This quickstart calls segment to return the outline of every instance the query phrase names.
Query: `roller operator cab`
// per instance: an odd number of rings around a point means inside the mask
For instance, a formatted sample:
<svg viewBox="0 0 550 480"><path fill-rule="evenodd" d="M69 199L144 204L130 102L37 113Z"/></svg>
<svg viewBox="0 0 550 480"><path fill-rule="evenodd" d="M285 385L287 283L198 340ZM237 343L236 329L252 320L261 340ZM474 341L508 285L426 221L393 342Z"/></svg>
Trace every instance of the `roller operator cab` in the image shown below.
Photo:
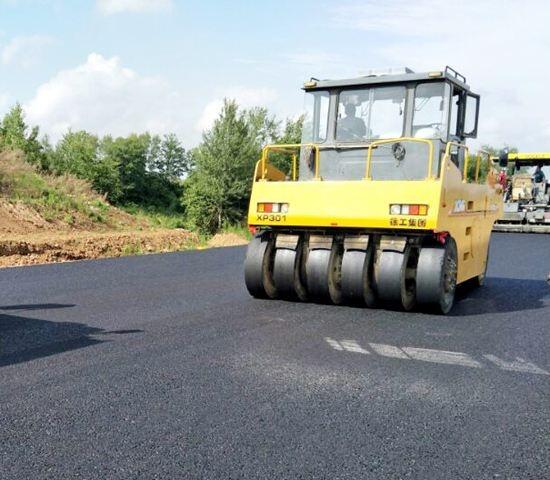
<svg viewBox="0 0 550 480"><path fill-rule="evenodd" d="M490 157L469 156L466 138L476 138L480 98L470 90L464 77L448 67L443 71L414 73L408 69L341 80L312 80L304 84L305 108L302 143L294 145L270 145L265 147L255 169L248 218L249 228L256 234L249 245L245 262L245 282L250 293L255 297L385 306L410 310L417 304L446 313L452 308L456 285L466 281L483 282L487 264L489 240L493 224L502 212L502 190L494 170L482 175L491 165Z"/></svg>

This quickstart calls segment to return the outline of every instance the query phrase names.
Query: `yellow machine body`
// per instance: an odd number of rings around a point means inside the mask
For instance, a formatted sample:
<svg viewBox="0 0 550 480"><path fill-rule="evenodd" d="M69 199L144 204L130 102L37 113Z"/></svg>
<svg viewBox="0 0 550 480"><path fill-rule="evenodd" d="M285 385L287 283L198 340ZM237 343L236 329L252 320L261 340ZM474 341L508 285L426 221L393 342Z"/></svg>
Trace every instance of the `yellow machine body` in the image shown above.
<svg viewBox="0 0 550 480"><path fill-rule="evenodd" d="M305 181L294 181L285 178L284 174L268 163L269 152L273 150L300 148L296 145L266 146L261 160L257 163L248 215L248 225L256 229L271 228L275 230L301 229L330 231L339 229L395 235L430 231L436 233L448 232L455 240L458 254L457 279L458 284L485 272L488 247L492 226L502 213L502 188L496 181L496 175L492 170L484 183L469 182L465 179L468 166L468 156L462 173L451 159L449 142L441 164L441 170L438 176L433 175L424 180L392 181L373 180L368 178L354 181L325 181L321 178ZM390 206L395 204L425 206L426 215L391 214ZM259 205L270 204L288 204L284 212L264 212ZM476 178L481 159L477 158ZM391 139L383 142L395 142L401 139ZM410 142L415 139L402 139Z"/></svg>

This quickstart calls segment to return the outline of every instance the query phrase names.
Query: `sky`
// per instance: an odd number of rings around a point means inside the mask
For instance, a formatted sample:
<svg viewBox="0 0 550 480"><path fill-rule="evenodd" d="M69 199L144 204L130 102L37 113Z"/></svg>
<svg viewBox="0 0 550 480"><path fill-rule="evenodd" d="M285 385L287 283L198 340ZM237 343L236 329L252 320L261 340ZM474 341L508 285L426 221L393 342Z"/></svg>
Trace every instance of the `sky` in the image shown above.
<svg viewBox="0 0 550 480"><path fill-rule="evenodd" d="M188 148L196 145L219 113L224 98L233 98L243 107L264 106L281 119L298 116L303 104L301 86L309 77L340 78L355 76L374 68L407 66L415 71L441 70L448 64L466 76L472 89L482 96L478 139L473 145L517 146L522 151L550 151L550 3L542 0L468 0L448 2L429 0L256 1L222 0L0 0L0 116L18 101L23 105L28 123L39 126L55 142L68 130L86 129L98 134L126 135L133 132L176 133Z"/></svg>

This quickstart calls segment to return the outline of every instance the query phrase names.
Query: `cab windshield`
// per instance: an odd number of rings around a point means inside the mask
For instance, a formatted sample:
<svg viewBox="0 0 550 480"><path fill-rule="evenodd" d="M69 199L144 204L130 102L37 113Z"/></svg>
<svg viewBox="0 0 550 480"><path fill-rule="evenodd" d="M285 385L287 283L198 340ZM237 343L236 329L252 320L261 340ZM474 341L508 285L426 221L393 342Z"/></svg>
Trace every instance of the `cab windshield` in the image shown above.
<svg viewBox="0 0 550 480"><path fill-rule="evenodd" d="M381 87L358 90L352 90L342 91L339 96L336 132L336 140L344 142L361 142L376 139L394 138L402 136L404 125L404 111L406 90L404 86Z"/></svg>
<svg viewBox="0 0 550 480"><path fill-rule="evenodd" d="M422 180L429 175L430 143L424 140L447 140L450 97L450 86L445 82L428 82L378 86L348 89L321 90L306 92L306 104L303 127L302 144L316 144L319 154L318 172L315 172L314 149L305 146L301 148L298 180L310 180L317 176L324 180L360 180L368 177L373 180ZM371 165L367 173L367 160L368 146L373 142L377 142L371 153ZM439 159L440 142L433 142L433 157ZM432 165L434 175L439 171L437 165Z"/></svg>

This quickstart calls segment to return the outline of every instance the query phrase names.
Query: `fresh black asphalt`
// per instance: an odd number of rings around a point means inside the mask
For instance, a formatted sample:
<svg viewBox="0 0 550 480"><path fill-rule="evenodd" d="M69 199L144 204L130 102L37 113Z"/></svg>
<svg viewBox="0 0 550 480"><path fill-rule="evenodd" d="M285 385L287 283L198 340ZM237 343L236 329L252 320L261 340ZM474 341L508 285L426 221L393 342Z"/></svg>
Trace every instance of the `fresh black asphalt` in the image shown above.
<svg viewBox="0 0 550 480"><path fill-rule="evenodd" d="M402 479L550 479L550 286L545 282L550 269L550 235L493 234L487 286L464 292L450 316L256 300L247 295L242 277L243 247L0 270L0 479L227 479L231 478Z"/></svg>

